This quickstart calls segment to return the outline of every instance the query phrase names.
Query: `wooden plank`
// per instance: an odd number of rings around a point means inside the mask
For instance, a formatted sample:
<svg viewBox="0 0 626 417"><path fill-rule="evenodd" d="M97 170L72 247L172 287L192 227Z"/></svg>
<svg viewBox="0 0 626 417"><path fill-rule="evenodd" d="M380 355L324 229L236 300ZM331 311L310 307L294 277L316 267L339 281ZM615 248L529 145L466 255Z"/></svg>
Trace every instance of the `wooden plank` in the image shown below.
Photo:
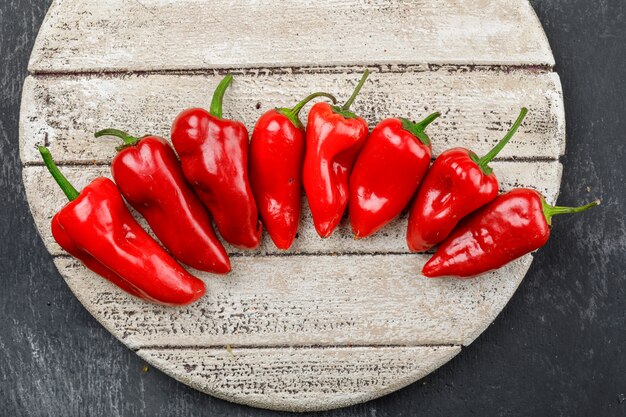
<svg viewBox="0 0 626 417"><path fill-rule="evenodd" d="M460 352L460 348L453 346L432 347L337 348L233 349L153 349L139 350L138 354L158 368L178 380L199 390L226 400L269 409L288 411L319 411L348 406L382 396L401 388L426 375L445 363Z"/></svg>
<svg viewBox="0 0 626 417"><path fill-rule="evenodd" d="M445 0L391 1L375 0L366 2L355 0L312 2L303 0L284 2L265 0L255 2L179 0L96 0L66 1L56 0L43 24L33 51L29 68L31 72L64 72L182 70L215 68L284 67L390 64L467 64L490 65L554 65L551 50L536 15L527 1L482 0L478 1Z"/></svg>
<svg viewBox="0 0 626 417"><path fill-rule="evenodd" d="M498 271L477 279L464 281L448 279L430 280L418 274L428 255L312 255L308 256L290 256L238 257L233 259L233 272L227 277L218 277L203 273L197 275L207 283L207 295L194 305L176 309L149 304L128 295L88 270L77 261L68 257L55 257L55 264L78 299L108 330L131 348L171 346L175 347L242 346L272 346L403 345L412 346L435 345L466 345L472 342L495 318L515 291L531 263L532 256L528 255Z"/></svg>
<svg viewBox="0 0 626 417"><path fill-rule="evenodd" d="M355 241L347 219L345 219L335 233L328 239L319 238L314 227L306 199L303 196L303 209L299 235L291 249L287 252L277 250L266 233L261 246L254 254L293 253L297 254L308 253L407 253L405 241L407 214L390 224L379 233L367 239ZM33 216L47 248L53 255L65 253L53 240L49 227L52 217L67 201L62 192L44 167L38 166L24 167L23 174L26 191ZM562 171L561 163L555 161L543 162L518 162L500 161L492 164L500 180L503 191L522 186L534 188L546 195L550 202L556 202ZM110 176L109 166L100 165L64 166L62 170L77 188L81 189L98 176ZM226 245L229 253L252 253ZM147 228L145 221L137 215L142 225Z"/></svg>
<svg viewBox="0 0 626 417"><path fill-rule="evenodd" d="M531 110L521 129L501 154L500 158L557 158L564 153L565 132L561 86L558 76L552 73L485 71L459 72L440 70L427 72L374 73L354 106L354 110L365 117L372 126L386 117L399 116L421 119L433 111L440 111L444 115L429 128L435 155L453 146L469 147L479 154L484 154L503 137L524 105ZM172 120L186 107L209 107L212 93L222 75L209 74L179 75L166 74L117 76L28 77L24 86L21 119L21 154L24 164L41 163L35 145L48 144L59 162L107 162L114 156L116 142L112 139L93 139L93 132L103 128L114 127L131 130L135 135L154 134L169 137ZM237 75L232 88L227 94L224 105L226 117L243 120L251 131L262 112L274 106L293 106L297 100L313 91L326 90L339 93L339 100L345 100L359 78L356 73L324 74L260 74ZM301 119L306 120L306 109Z"/></svg>

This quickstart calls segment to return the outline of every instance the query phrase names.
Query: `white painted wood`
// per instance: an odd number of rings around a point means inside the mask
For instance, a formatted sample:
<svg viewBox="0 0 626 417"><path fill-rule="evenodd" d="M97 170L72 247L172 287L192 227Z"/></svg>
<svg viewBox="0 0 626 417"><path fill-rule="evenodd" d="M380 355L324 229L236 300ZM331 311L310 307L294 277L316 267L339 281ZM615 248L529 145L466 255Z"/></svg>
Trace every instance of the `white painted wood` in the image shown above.
<svg viewBox="0 0 626 417"><path fill-rule="evenodd" d="M403 1L371 0L311 1L303 0L278 2L269 0L249 1L167 0L57 0L42 26L30 62L31 72L122 71L181 70L216 68L283 67L310 67L344 65L405 64L554 65L550 47L531 6L524 0L429 0Z"/></svg>
<svg viewBox="0 0 626 417"><path fill-rule="evenodd" d="M406 212L398 219L370 238L356 241L351 231L348 220L344 220L332 236L327 239L321 239L316 233L306 199L303 197L303 207L299 235L291 249L287 253L303 254L362 253L408 253L405 238L408 217ZM24 168L23 175L27 195L33 216L47 248L53 255L60 255L65 253L56 243L52 237L49 226L53 216L61 207L67 203L67 199L43 166L29 166ZM563 166L557 161L533 162L520 162L500 161L491 163L501 183L501 190L506 191L516 187L528 187L536 189L544 194L551 203L556 201ZM109 167L105 165L65 166L60 168L77 188L81 189L98 176L111 177ZM265 232L261 248L252 254L264 254L285 253L276 248ZM242 253L249 254L252 252L232 247L226 244L229 253ZM147 226L143 218L138 217L142 225Z"/></svg>
<svg viewBox="0 0 626 417"><path fill-rule="evenodd" d="M376 398L399 389L424 376L451 359L460 351L459 347L439 346L435 347L394 347L372 348L352 347L333 348L231 349L149 349L137 351L140 356L180 381L226 400L269 409L289 411L319 411L346 406Z"/></svg>
<svg viewBox="0 0 626 417"><path fill-rule="evenodd" d="M334 255L240 257L232 258L233 271L227 278L197 272L207 285L207 295L192 306L174 309L143 302L121 291L69 257L56 257L55 262L69 286L83 304L111 332L131 348L162 346L184 347L234 345L240 346L363 345L468 345L491 323L515 291L532 262L532 256L528 255L498 271L473 280L425 279L419 272L429 256L408 254L404 255Z"/></svg>
<svg viewBox="0 0 626 417"><path fill-rule="evenodd" d="M481 71L461 73L442 70L429 72L373 73L354 106L354 110L366 117L371 126L389 116L403 116L418 120L435 111L443 112L443 116L429 127L435 155L450 147L459 146L469 147L483 155L500 140L517 117L522 106L527 106L530 112L522 127L501 154L500 158L557 158L564 152L565 134L561 87L558 76L552 73ZM28 77L24 87L22 113L22 158L25 163L41 162L36 146L47 142L56 160L73 162L109 161L115 153L115 139L93 139L93 132L104 128L113 127L131 130L135 135L154 134L169 137L172 122L181 110L190 107L209 107L212 94L222 75L157 75L54 77ZM245 75L237 76L225 99L225 117L244 121L251 132L260 114L275 106L292 106L312 91L327 90L338 95L338 99L345 101L360 77L357 73L340 74L297 74ZM302 120L306 120L308 109L303 112Z"/></svg>
<svg viewBox="0 0 626 417"><path fill-rule="evenodd" d="M225 116L243 120L251 130L257 117L270 107L291 105L312 91L327 90L345 100L366 65L375 71L353 108L373 124L388 116L423 117L431 111L442 111L443 117L429 128L436 155L450 146L467 146L482 155L500 139L525 104L531 111L523 126L495 164L504 191L515 186L532 186L556 201L562 168L557 160L565 150L565 127L561 83L552 70L554 59L537 18L527 0L324 0L320 1L112 0L55 0L37 38L23 92L20 143L25 188L37 226L62 276L82 303L109 331L160 369L190 386L228 400L271 409L298 411L321 410L348 405L380 396L413 382L440 366L474 340L494 319L518 287L532 260L531 254L488 276L469 281L428 280L418 274L428 256L407 254L404 241L405 216L373 238L354 242L345 224L326 242L316 237L306 205L300 235L291 253L277 254L267 238L259 251L242 253L231 248L234 272L226 278L199 274L207 282L208 295L192 307L174 309L145 304L125 294L62 253L49 234L50 217L66 202L43 168L35 145L48 144L64 172L80 189L97 175L107 174L116 142L92 137L94 130L109 127L128 129L131 133L168 135L172 120L183 107L208 106L213 88L227 70L237 75L225 101Z"/></svg>

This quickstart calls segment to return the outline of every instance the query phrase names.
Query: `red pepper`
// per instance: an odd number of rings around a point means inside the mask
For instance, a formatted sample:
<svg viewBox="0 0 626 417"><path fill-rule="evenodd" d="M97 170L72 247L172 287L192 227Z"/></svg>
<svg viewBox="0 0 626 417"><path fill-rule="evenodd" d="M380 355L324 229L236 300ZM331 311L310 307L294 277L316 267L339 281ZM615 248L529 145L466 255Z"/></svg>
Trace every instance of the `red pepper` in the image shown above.
<svg viewBox="0 0 626 417"><path fill-rule="evenodd" d="M222 103L225 92L234 77L227 75L219 84L213 96L210 112L197 108L186 110L177 117L172 128L172 142L180 157L185 176L213 217L220 233L225 240L237 247L248 249L258 248L260 242L262 227L259 221L257 208L248 179L248 158L249 136L245 126L242 122L222 118Z"/></svg>
<svg viewBox="0 0 626 417"><path fill-rule="evenodd" d="M548 204L539 192L529 189L515 189L498 197L486 206L466 218L440 246L434 256L427 262L422 271L425 276L433 278L445 276L467 278L479 275L499 268L512 261L545 245L549 237L553 216L568 213L578 213L600 204L598 200L582 207L555 207Z"/></svg>
<svg viewBox="0 0 626 417"><path fill-rule="evenodd" d="M303 183L317 233L324 238L329 237L340 222L348 203L349 185L349 176L355 161L365 142L368 134L368 126L366 121L349 110L369 75L367 69L350 98L343 107L331 106L326 103L318 103L311 108L309 115L306 136L306 147L303 171Z"/></svg>
<svg viewBox="0 0 626 417"><path fill-rule="evenodd" d="M352 229L356 238L365 238L375 233L401 213L414 195L430 164L432 149L430 139L424 131L427 126L440 116L440 113L434 113L418 124L403 118L392 118L384 120L374 128L356 162L350 178L349 212Z"/></svg>
<svg viewBox="0 0 626 417"><path fill-rule="evenodd" d="M514 135L527 114L527 109L523 108L517 120L504 138L484 157L480 158L473 152L464 148L456 148L445 151L437 158L423 180L410 210L407 237L408 248L414 252L426 251L446 238L462 218L493 200L497 197L499 188L498 180L488 164L492 161Z"/></svg>
<svg viewBox="0 0 626 417"><path fill-rule="evenodd" d="M92 182L79 194L56 167L47 148L41 147L39 149L50 172L66 195L70 202L55 215L52 221L52 234L59 245L71 255L83 262L87 267L129 293L137 297L160 304L175 306L191 304L203 296L205 292L205 286L203 282L190 274L183 268L151 237L142 229L132 216L115 184L107 178L97 178Z"/></svg>
<svg viewBox="0 0 626 417"><path fill-rule="evenodd" d="M113 160L111 166L113 178L123 196L146 220L162 244L180 261L198 270L221 274L230 272L230 263L227 253L215 234L210 219L201 202L187 183L173 148L165 139L153 136L147 136L140 139L130 136L125 132L113 129L97 132L96 137L111 135L123 139L124 144L118 148L119 153Z"/></svg>
<svg viewBox="0 0 626 417"><path fill-rule="evenodd" d="M285 108L272 109L263 114L255 126L250 144L250 181L263 223L274 243L280 249L289 249L296 236L300 218L302 190L302 164L305 146L305 129L298 116L302 108L312 99L322 96L330 98L336 103L335 97L326 93L313 93L297 104L293 109Z"/></svg>

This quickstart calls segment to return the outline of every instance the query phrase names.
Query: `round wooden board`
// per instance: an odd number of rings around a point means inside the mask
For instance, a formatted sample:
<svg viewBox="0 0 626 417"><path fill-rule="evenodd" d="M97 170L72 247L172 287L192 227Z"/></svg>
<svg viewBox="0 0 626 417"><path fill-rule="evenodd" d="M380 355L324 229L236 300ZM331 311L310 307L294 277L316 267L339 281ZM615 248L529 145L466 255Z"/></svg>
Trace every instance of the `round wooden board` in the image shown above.
<svg viewBox="0 0 626 417"><path fill-rule="evenodd" d="M483 154L501 138L524 105L531 110L526 122L494 165L504 190L519 186L535 187L553 203L557 198L562 168L558 160L566 148L562 94L549 45L528 1L472 0L275 1L147 0L57 0L50 9L35 45L23 94L20 142L24 181L31 209L42 237L64 279L82 303L112 334L156 367L192 387L227 400L271 409L301 411L332 409L375 398L410 384L447 362L485 330L512 296L533 260L529 255L490 275L472 281L428 280L418 274L428 256L408 254L404 241L405 215L371 239L355 242L344 222L331 239L317 238L305 203L299 238L290 252L278 252L266 235L261 250L246 253L230 247L234 270L228 278L199 273L209 292L198 304L177 310L140 302L116 289L64 253L51 238L49 220L66 201L42 165L35 146L46 144L78 189L97 176L107 175L116 142L91 138L97 129L117 126L138 135L149 133L168 136L170 123L179 111L190 106L209 107L210 93L227 70L235 74L235 81L225 100L225 116L243 120L251 130L256 119L269 107L290 105L311 91L326 90L348 95L366 66L374 72L353 109L372 125L388 116L407 116L416 120L437 109L444 115L430 130L435 156L450 146L465 146Z"/></svg>

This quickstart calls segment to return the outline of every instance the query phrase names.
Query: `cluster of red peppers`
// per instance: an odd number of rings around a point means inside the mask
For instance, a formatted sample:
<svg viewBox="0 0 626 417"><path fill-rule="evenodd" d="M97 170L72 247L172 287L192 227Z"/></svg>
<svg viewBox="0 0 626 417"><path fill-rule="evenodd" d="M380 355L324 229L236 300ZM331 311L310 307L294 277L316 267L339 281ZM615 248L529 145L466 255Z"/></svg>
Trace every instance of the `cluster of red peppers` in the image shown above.
<svg viewBox="0 0 626 417"><path fill-rule="evenodd" d="M45 164L70 201L52 220L52 234L61 247L92 270L134 296L156 303L175 306L193 303L205 294L205 283L185 270L176 260L196 269L222 275L231 271L229 256L213 229L212 218L222 239L239 248L254 249L260 245L263 224L277 248L288 250L296 239L301 213L301 194L304 187L317 232L323 239L331 235L348 209L355 239L368 238L401 214L411 202L406 243L412 252L423 252L439 245L433 257L425 265L422 272L426 277L473 277L498 268L544 245L549 237L552 215L585 211L599 202L576 208L550 206L539 192L518 188L498 197L499 183L489 164L516 132L528 111L524 109L506 136L483 158L464 148L446 150L431 165L432 147L426 128L441 115L437 112L417 123L405 118L384 119L370 132L366 120L349 110L370 74L366 71L348 101L340 107L332 95L321 92L311 94L292 108L276 108L261 115L250 138L244 123L222 118L222 99L233 78L228 74L217 87L209 111L196 108L183 111L173 123L171 137L173 146L163 138L152 136L135 138L120 130L108 129L96 133L96 137L115 136L123 142L111 164L113 180L99 177L78 193L60 172L46 147L39 148ZM142 215L166 250L135 221L124 200ZM305 105L317 97L327 97L333 104L319 102L311 107L306 130L298 115Z"/></svg>

